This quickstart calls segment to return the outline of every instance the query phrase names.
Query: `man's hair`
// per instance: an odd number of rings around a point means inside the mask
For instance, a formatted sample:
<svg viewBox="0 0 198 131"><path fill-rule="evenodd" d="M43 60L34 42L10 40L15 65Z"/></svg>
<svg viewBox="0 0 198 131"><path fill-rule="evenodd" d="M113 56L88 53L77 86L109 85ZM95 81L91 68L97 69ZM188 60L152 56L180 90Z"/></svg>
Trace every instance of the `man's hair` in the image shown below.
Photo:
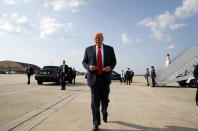
<svg viewBox="0 0 198 131"><path fill-rule="evenodd" d="M93 36L97 35L101 35L103 38L103 33L101 32L95 32Z"/></svg>

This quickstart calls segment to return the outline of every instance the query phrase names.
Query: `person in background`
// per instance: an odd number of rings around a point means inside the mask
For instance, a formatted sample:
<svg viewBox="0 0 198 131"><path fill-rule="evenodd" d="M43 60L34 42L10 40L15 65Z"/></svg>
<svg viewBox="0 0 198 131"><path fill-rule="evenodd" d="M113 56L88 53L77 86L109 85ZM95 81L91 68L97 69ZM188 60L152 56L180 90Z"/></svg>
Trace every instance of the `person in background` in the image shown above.
<svg viewBox="0 0 198 131"><path fill-rule="evenodd" d="M145 77L147 81L147 86L149 86L149 79L150 75L149 68L146 68L146 72Z"/></svg>
<svg viewBox="0 0 198 131"><path fill-rule="evenodd" d="M58 74L58 76L61 80L61 88L62 86L61 90L65 90L66 88L66 82L65 81L68 74L68 64L67 66L65 60L63 60L63 64L59 67Z"/></svg>
<svg viewBox="0 0 198 131"><path fill-rule="evenodd" d="M197 82L197 89L195 98L197 107L198 105L198 65L196 65L194 69L194 70L193 74Z"/></svg>
<svg viewBox="0 0 198 131"><path fill-rule="evenodd" d="M125 73L124 75L124 70L122 70L121 73L121 85L123 81L124 83L125 81L125 77L124 79Z"/></svg>
<svg viewBox="0 0 198 131"><path fill-rule="evenodd" d="M27 84L30 84L30 78L33 74L33 69L30 64L29 64L26 70L26 75L27 73L28 80Z"/></svg>
<svg viewBox="0 0 198 131"><path fill-rule="evenodd" d="M133 83L133 81L134 73L132 69L131 72L131 77L130 82Z"/></svg>
<svg viewBox="0 0 198 131"><path fill-rule="evenodd" d="M168 66L170 63L170 55L168 53L166 56L166 60L165 67L169 67Z"/></svg>
<svg viewBox="0 0 198 131"><path fill-rule="evenodd" d="M131 79L131 72L129 67L125 74L126 76L126 84L129 85L130 85Z"/></svg>
<svg viewBox="0 0 198 131"><path fill-rule="evenodd" d="M155 87L155 78L156 76L154 66L151 66L151 75L152 83L152 87Z"/></svg>
<svg viewBox="0 0 198 131"><path fill-rule="evenodd" d="M73 68L73 80L74 82L73 83L75 84L76 72L75 68Z"/></svg>

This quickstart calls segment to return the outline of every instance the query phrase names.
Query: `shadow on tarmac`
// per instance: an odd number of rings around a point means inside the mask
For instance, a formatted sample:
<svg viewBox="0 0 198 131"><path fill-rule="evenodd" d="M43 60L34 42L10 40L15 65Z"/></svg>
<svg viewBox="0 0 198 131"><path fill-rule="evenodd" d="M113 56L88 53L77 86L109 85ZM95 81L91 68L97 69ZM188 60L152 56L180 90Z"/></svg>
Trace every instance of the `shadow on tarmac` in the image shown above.
<svg viewBox="0 0 198 131"><path fill-rule="evenodd" d="M82 83L76 82L75 84L71 83L73 84L66 82L66 86L71 87L84 86L88 85L86 83ZM52 82L48 83L41 84L44 86L58 86L58 87L62 85L58 84L54 83L56 82Z"/></svg>
<svg viewBox="0 0 198 131"><path fill-rule="evenodd" d="M175 126L166 126L163 128L155 128L143 126L134 124L121 121L110 121L107 123L112 123L120 125L129 127L133 128L137 128L134 130L135 129L131 130L127 130L111 129L100 129L100 131L198 131L198 129L192 128L183 127Z"/></svg>
<svg viewBox="0 0 198 131"><path fill-rule="evenodd" d="M191 87L185 86L187 87L175 86L156 86L151 88L193 88L195 87Z"/></svg>
<svg viewBox="0 0 198 131"><path fill-rule="evenodd" d="M73 83L71 84L69 83L68 85L72 86L76 86L74 87L79 86L88 86L87 83L83 83L77 82L74 84Z"/></svg>

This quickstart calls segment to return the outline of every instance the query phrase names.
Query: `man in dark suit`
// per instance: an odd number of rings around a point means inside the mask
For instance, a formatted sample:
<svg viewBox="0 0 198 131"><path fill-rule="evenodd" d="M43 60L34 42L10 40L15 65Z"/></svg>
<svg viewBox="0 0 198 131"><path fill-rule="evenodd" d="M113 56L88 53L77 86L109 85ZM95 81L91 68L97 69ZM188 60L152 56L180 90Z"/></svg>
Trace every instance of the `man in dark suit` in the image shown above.
<svg viewBox="0 0 198 131"><path fill-rule="evenodd" d="M75 68L73 68L73 74L72 72L73 78L71 78L75 81L73 83L75 84L76 72Z"/></svg>
<svg viewBox="0 0 198 131"><path fill-rule="evenodd" d="M30 78L32 74L33 76L33 69L30 64L29 66L28 64L28 69L27 67L26 72L28 79L27 85L28 84L30 84Z"/></svg>
<svg viewBox="0 0 198 131"><path fill-rule="evenodd" d="M131 72L131 78L130 82L133 83L133 81L134 73L132 69Z"/></svg>
<svg viewBox="0 0 198 131"><path fill-rule="evenodd" d="M63 64L59 67L58 74L59 79L60 77L61 82L61 86L62 86L61 90L65 90L66 88L65 89L66 85L66 82L65 81L68 74L68 65L64 64L66 63L64 59L63 62Z"/></svg>
<svg viewBox="0 0 198 131"><path fill-rule="evenodd" d="M131 72L129 67L125 74L126 76L126 84L128 85L129 84L130 86L131 78Z"/></svg>
<svg viewBox="0 0 198 131"><path fill-rule="evenodd" d="M98 32L94 34L94 41L96 45L91 46L87 48L86 48L84 57L83 62L82 61L84 67L87 71L87 80L91 90L91 104L93 120L93 127L92 131L97 131L100 124L101 124L100 117L100 103L101 101L102 107L103 120L106 124L108 115L107 111L109 100L109 94L110 90L109 86L111 82L112 72L116 64L116 58L115 56L113 47L106 45L103 44L103 34L100 32Z"/></svg>
<svg viewBox="0 0 198 131"><path fill-rule="evenodd" d="M151 66L151 75L152 83L152 87L155 87L155 78L156 76L154 66Z"/></svg>
<svg viewBox="0 0 198 131"><path fill-rule="evenodd" d="M198 65L196 65L194 69L194 70L193 74L195 78L197 81L197 90L195 100L196 100L196 104L198 107Z"/></svg>

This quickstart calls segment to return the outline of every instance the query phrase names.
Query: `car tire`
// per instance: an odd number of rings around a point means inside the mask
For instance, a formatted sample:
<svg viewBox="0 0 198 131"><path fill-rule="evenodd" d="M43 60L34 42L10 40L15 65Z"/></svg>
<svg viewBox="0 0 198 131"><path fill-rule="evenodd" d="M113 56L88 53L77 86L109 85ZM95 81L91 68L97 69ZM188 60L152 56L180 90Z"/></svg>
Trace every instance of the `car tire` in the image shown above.
<svg viewBox="0 0 198 131"><path fill-rule="evenodd" d="M56 85L60 85L60 81L58 80L56 83Z"/></svg>
<svg viewBox="0 0 198 131"><path fill-rule="evenodd" d="M197 88L197 84L198 84L196 80L194 79L190 80L190 83L187 85L192 88Z"/></svg>
<svg viewBox="0 0 198 131"><path fill-rule="evenodd" d="M178 81L178 84L182 87L186 87L188 84L187 85L186 80L182 80L184 81Z"/></svg>
<svg viewBox="0 0 198 131"><path fill-rule="evenodd" d="M43 82L38 80L37 81L38 85L42 85Z"/></svg>
<svg viewBox="0 0 198 131"><path fill-rule="evenodd" d="M72 84L72 79L70 79L69 82L70 83Z"/></svg>

